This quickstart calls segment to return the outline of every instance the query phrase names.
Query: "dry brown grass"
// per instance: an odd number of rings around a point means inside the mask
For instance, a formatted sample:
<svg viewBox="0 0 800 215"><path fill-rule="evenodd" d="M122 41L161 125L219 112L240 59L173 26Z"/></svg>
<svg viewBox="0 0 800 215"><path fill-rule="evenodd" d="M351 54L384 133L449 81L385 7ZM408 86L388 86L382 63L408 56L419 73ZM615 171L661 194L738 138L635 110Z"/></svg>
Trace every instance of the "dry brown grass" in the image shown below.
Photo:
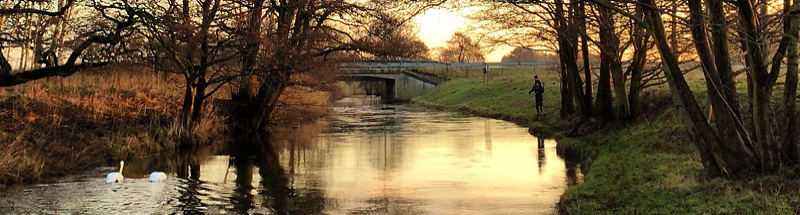
<svg viewBox="0 0 800 215"><path fill-rule="evenodd" d="M317 119L323 116L329 112L331 101L331 93L321 91L305 87L295 86L286 89L286 92L281 96L279 105L273 117L273 124L284 125L295 125L309 122Z"/></svg>
<svg viewBox="0 0 800 215"><path fill-rule="evenodd" d="M87 167L114 163L119 160L159 153L169 153L172 149L209 144L219 136L226 133L225 117L219 115L211 101L230 95L226 86L206 101L203 121L191 128L184 128L176 120L182 105L183 86L182 77L175 75L166 75L135 67L108 67L100 71L86 71L64 78L41 80L14 87L0 88L0 187L10 184L32 181L64 174ZM331 94L306 87L295 86L288 89L275 113L274 119L279 125L298 124L316 119L328 112Z"/></svg>
<svg viewBox="0 0 800 215"><path fill-rule="evenodd" d="M168 126L162 127L156 132L155 140L163 146L168 146L172 148L178 147L180 141L180 145L186 147L186 146L191 147L203 145L213 140L215 135L227 132L226 127L222 126L225 122L225 118L217 114L211 114L214 112L213 104L209 103L205 107L203 118L200 122L190 128L185 127L177 120L173 120Z"/></svg>
<svg viewBox="0 0 800 215"><path fill-rule="evenodd" d="M88 166L106 164L117 160L156 153L178 147L177 143L190 135L173 123L180 109L182 87L175 77L149 72L111 70L81 73L65 78L55 78L14 87L0 88L0 185L39 180L44 177L63 174ZM219 126L222 118L213 114L209 104L205 120L191 132L194 136L187 138L201 143L224 130Z"/></svg>

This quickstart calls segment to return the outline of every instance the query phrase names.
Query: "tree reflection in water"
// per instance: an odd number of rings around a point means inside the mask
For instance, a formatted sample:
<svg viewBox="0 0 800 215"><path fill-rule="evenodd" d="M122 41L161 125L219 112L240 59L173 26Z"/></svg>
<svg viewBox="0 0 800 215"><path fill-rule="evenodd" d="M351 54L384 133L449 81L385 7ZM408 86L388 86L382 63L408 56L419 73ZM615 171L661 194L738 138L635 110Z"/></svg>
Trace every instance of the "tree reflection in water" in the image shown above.
<svg viewBox="0 0 800 215"><path fill-rule="evenodd" d="M485 149L487 153L487 155L491 157L492 155L492 148L491 131L491 127L488 119L484 119L483 122L484 120L485 138Z"/></svg>
<svg viewBox="0 0 800 215"><path fill-rule="evenodd" d="M250 134L237 139L235 143L231 145L231 160L236 171L236 184L235 193L230 198L236 212L242 214L249 214L257 207L263 207L274 214L321 214L325 206L324 192L318 189L295 190L292 186L291 179L281 161L281 151L276 146L276 139L268 133ZM288 152L290 169L294 169L297 164L294 160L299 147L290 142L281 146L288 146ZM258 202L253 194L253 178L256 167L260 178L258 193L262 202Z"/></svg>
<svg viewBox="0 0 800 215"><path fill-rule="evenodd" d="M249 214L249 211L254 208L254 196L251 191L255 188L252 186L254 170L254 156L251 152L253 150L246 150L253 144L246 144L246 146L236 145L242 143L249 143L249 141L237 141L231 145L236 149L231 150L231 156L228 163L232 162L235 169L236 175L234 193L229 197L234 208L238 213L245 214Z"/></svg>
<svg viewBox="0 0 800 215"><path fill-rule="evenodd" d="M193 152L193 149L184 149L185 152L179 153L177 161L176 174L179 179L186 180L178 189L180 196L178 199L180 203L179 207L184 214L204 214L203 210L207 205L203 203L200 197L205 195L201 193L203 183L200 179L200 160L205 160L208 156L201 156L201 154Z"/></svg>
<svg viewBox="0 0 800 215"><path fill-rule="evenodd" d="M253 143L261 143L259 144L255 144L257 149L257 165L259 169L259 174L261 177L261 185L263 189L260 194L269 196L262 205L267 205L277 214L288 214L287 205L287 197L294 194L288 186L288 180L286 172L280 163L279 154L278 154L269 138L268 134L265 134L266 138L262 138L262 135L252 135Z"/></svg>
<svg viewBox="0 0 800 215"><path fill-rule="evenodd" d="M546 160L544 144L544 139L540 138L537 138L538 144L538 152L537 157L538 169L538 173L541 175L546 164Z"/></svg>
<svg viewBox="0 0 800 215"><path fill-rule="evenodd" d="M566 182L568 186L576 185L582 181L583 175L589 170L590 164L586 164L586 162L591 162L587 160L583 160L584 156L579 152L575 151L571 151L557 150L558 155L563 158L565 166L566 172ZM544 141L540 142L540 148L543 143L543 142ZM580 170L580 172L577 171Z"/></svg>

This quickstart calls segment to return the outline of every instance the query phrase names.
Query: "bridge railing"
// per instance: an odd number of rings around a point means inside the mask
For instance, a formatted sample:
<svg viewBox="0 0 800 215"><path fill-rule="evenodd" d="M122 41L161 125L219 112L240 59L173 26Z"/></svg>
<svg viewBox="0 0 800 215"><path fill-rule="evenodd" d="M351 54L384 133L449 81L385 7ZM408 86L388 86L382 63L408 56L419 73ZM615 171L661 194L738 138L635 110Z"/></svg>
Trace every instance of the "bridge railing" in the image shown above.
<svg viewBox="0 0 800 215"><path fill-rule="evenodd" d="M340 67L340 71L341 70L345 73L365 73L363 72L372 73L382 73L393 74L402 73L407 70L413 68L411 67L372 67L356 66L353 66L349 67Z"/></svg>
<svg viewBox="0 0 800 215"><path fill-rule="evenodd" d="M342 64L341 68L411 68L434 67L482 67L487 65L492 66L540 66L557 64L557 62L476 62L472 63L458 62L354 62L352 63L346 63Z"/></svg>

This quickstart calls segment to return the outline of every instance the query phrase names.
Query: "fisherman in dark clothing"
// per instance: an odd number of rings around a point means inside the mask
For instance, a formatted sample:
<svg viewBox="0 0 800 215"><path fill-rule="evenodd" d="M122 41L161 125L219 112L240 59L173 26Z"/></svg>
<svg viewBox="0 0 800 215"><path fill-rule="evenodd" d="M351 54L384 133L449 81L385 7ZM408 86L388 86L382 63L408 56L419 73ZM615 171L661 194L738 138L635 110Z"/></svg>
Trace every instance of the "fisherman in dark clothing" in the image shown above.
<svg viewBox="0 0 800 215"><path fill-rule="evenodd" d="M535 82L532 88L529 92L530 95L532 93L530 92L535 92L535 104L537 112L537 114L543 114L543 96L544 88L542 82L538 79L538 75L533 78L535 78Z"/></svg>

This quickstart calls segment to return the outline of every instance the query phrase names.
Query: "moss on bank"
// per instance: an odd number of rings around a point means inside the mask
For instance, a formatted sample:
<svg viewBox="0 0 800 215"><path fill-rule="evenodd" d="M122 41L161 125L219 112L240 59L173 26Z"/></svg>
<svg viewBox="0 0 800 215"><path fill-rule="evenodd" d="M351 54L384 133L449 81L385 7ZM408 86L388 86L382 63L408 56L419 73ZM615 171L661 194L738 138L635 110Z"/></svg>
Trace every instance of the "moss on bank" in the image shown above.
<svg viewBox="0 0 800 215"><path fill-rule="evenodd" d="M639 119L626 126L620 125L609 125L587 135L579 137L561 137L557 134L559 151L577 154L587 159L592 167L585 174L584 182L568 188L559 201L558 210L563 214L800 214L800 181L779 176L772 176L746 181L730 181L722 179L712 179L705 176L695 147L675 115L675 110L667 103L658 103L669 99L666 88L657 88L647 96L658 99L648 101L648 111ZM497 78L484 87L479 80L454 80L441 85L431 92L418 98L414 102L501 119L508 119L523 125L531 125L532 134L537 134L536 130L548 130L544 133L558 134L569 128L570 123L560 120L557 113L559 106L558 83L546 82L549 91L545 94L546 117L534 117L531 100L526 93L532 81L532 77L511 79ZM698 99L702 100L704 87L695 82L693 88L698 92ZM542 126L553 126L549 129L541 129Z"/></svg>

